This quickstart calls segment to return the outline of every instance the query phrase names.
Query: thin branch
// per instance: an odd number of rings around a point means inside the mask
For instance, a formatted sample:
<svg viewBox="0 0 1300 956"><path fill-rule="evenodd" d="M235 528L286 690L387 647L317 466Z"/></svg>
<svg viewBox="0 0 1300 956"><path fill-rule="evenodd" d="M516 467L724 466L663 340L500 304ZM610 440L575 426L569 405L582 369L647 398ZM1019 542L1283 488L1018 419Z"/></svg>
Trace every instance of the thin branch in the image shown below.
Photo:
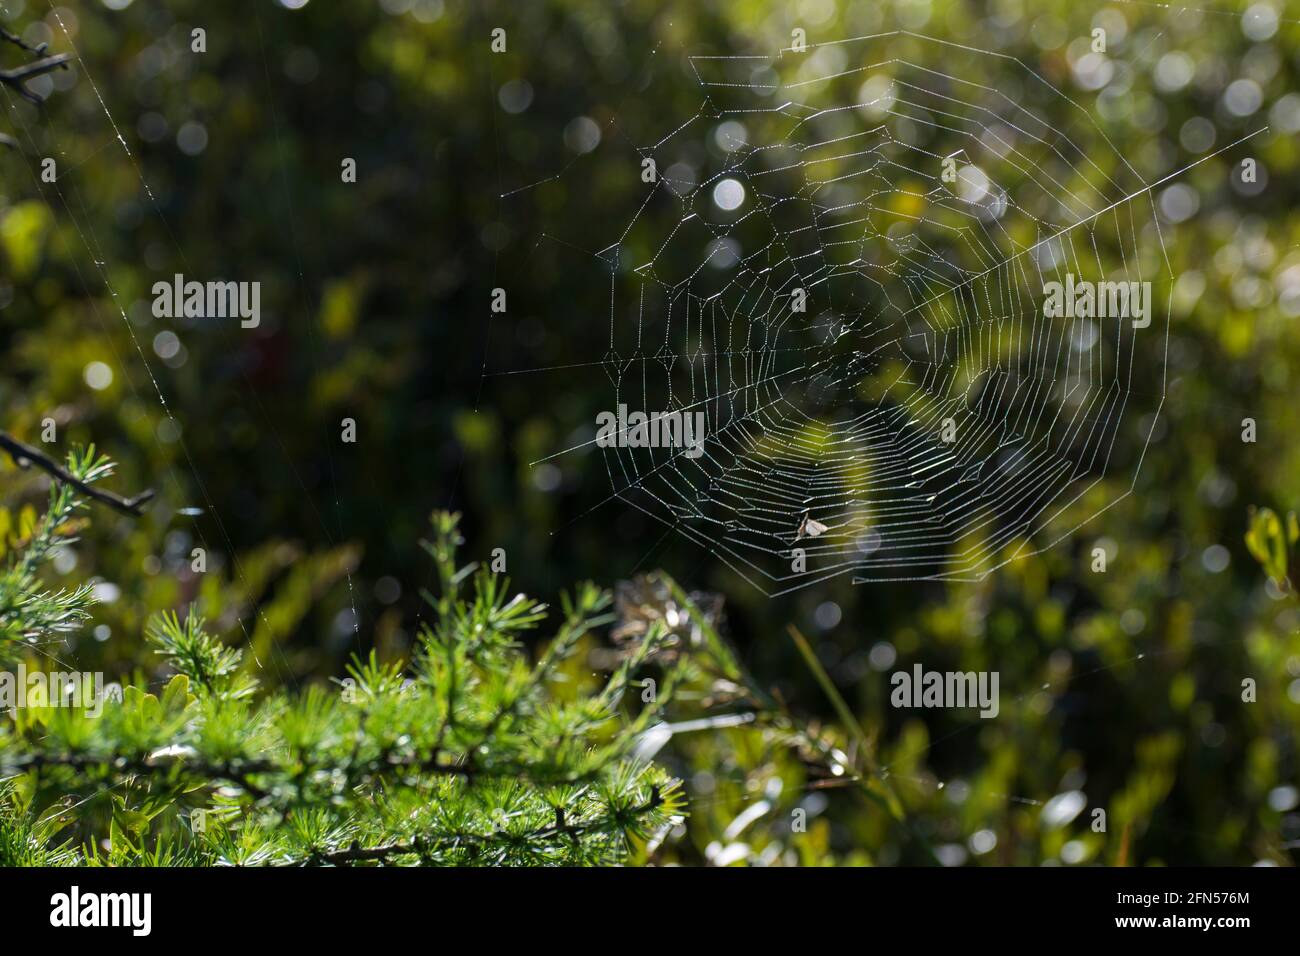
<svg viewBox="0 0 1300 956"><path fill-rule="evenodd" d="M26 82L34 78L51 72L56 69L65 68L72 55L67 53L45 56L49 44L43 43L34 46L29 44L17 35L0 26L0 40L7 42L38 58L32 62L10 70L0 70L0 83L8 86L15 90L20 96L37 105L42 105L43 99L26 88ZM12 138L4 137L7 144L12 145Z"/></svg>
<svg viewBox="0 0 1300 956"><path fill-rule="evenodd" d="M77 478L56 461L37 449L0 430L0 449L7 453L20 468L35 465L59 481L76 489L85 496L107 505L124 514L138 517L143 514L143 506L154 497L154 492L148 489L128 499L95 487Z"/></svg>
<svg viewBox="0 0 1300 956"><path fill-rule="evenodd" d="M169 774L179 763L168 761L155 761L145 754L123 755L98 755L90 753L29 753L0 763L0 777L8 777L32 771L61 767L83 772L98 767L106 767L117 773L149 777ZM264 761L225 762L219 763L203 763L191 769L208 779L225 780L242 787L258 800L271 796L270 792L250 781L249 774L266 772L274 766Z"/></svg>
<svg viewBox="0 0 1300 956"><path fill-rule="evenodd" d="M19 36L0 26L0 39L10 43L38 57L44 55L48 45L43 43L37 46L33 46L24 41Z"/></svg>
<svg viewBox="0 0 1300 956"><path fill-rule="evenodd" d="M305 861L295 861L287 865L300 865L311 862L344 865L359 862L386 862L393 856L415 855L426 856L443 845L477 847L491 846L495 841L491 836L465 833L458 833L431 838L420 836L407 843L399 842L373 847L362 847L355 840L349 848L329 851L313 850ZM580 836L600 832L607 832L618 827L620 821L614 816L602 817L584 824L565 825L563 808L556 807L556 824L536 829L522 835L523 839L542 840L564 835L577 843ZM627 812L634 817L640 817L653 811L664 803L659 786L652 786L650 797L642 804L629 808ZM521 838L515 837L512 842Z"/></svg>
<svg viewBox="0 0 1300 956"><path fill-rule="evenodd" d="M71 59L71 55L65 53L44 58L10 70L0 70L0 82L16 90L22 97L35 104L39 105L43 103L43 99L26 88L26 82L31 79L65 67L67 61Z"/></svg>
<svg viewBox="0 0 1300 956"><path fill-rule="evenodd" d="M534 773L525 766L504 766L487 769L442 761L437 753L429 757L380 755L369 760L341 765L333 761L300 760L294 775L289 765L269 758L226 760L216 763L198 758L154 759L147 753L42 752L37 751L0 758L0 780L35 770L61 767L83 772L102 767L116 774L129 774L150 778L167 777L178 771L204 781L220 779L244 788L257 802L278 796L275 792L252 782L249 775L268 776L281 779L295 775L300 778L324 771L341 770L349 788L363 781L383 778L406 771L459 778L471 782L480 779L515 779L539 785L573 785L586 782L595 774L595 770L565 774ZM300 788L295 795L279 794L280 798L291 803L304 801L304 794Z"/></svg>

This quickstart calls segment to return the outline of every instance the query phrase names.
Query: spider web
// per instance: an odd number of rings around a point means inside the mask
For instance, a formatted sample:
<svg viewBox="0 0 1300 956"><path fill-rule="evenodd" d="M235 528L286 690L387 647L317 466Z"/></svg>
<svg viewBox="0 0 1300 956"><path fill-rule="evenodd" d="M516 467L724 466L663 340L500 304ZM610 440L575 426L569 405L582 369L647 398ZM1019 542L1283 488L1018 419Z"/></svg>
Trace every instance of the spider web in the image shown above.
<svg viewBox="0 0 1300 956"><path fill-rule="evenodd" d="M1012 57L900 31L761 56L691 57L704 99L699 111L641 152L661 172L618 240L594 257L608 287L610 332L607 351L583 366L602 370L610 381L610 408L704 414L706 438L697 457L687 447L632 447L624 440L602 449L612 495L700 545L764 592L774 595L848 573L854 581L981 578L1005 562L1050 547L1132 491L1163 400L1170 269L1151 191L1165 179L1146 183L1082 107ZM1046 318L1044 285L1076 281L1150 283L1145 324L1125 316ZM676 215L654 215L669 203Z"/></svg>

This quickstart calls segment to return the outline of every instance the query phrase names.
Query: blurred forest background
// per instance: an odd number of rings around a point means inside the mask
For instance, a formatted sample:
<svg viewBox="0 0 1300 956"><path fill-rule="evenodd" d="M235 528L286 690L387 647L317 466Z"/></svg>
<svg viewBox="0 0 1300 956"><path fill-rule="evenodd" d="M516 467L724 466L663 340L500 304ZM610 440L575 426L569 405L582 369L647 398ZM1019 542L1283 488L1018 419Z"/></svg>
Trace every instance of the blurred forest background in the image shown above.
<svg viewBox="0 0 1300 956"><path fill-rule="evenodd" d="M88 441L121 462L115 490L157 489L159 499L139 521L102 512L57 568L68 581L91 580L101 601L90 626L69 638L64 659L117 676L159 668L139 637L148 613L198 600L214 628L261 661L263 683L297 685L339 674L352 653L406 654L433 572L419 546L432 508L461 510L471 559L504 547L513 584L541 598L586 577L606 585L661 567L688 589L723 597L722 627L759 683L833 734L837 716L784 627L801 629L894 779L918 843L848 788L811 784L801 763L746 727L679 734L658 758L684 779L692 816L657 858L685 862L1292 864L1300 842L1300 607L1252 558L1244 542L1251 505L1293 509L1300 495L1300 178L1300 11L1225 2L1198 12L1139 2L752 0L467 2L427 0L189 2L0 0L0 26L77 59L43 80L41 109L0 88L11 148L0 147L0 426L33 444L53 416L60 450ZM1188 173L1198 211L1165 231L1175 277L1167 402L1136 492L1059 547L1010 563L982 582L851 586L847 578L769 600L705 552L614 502L597 455L569 456L532 468L608 402L609 382L599 369L576 370L561 393L529 376L485 376L486 370L556 367L609 332L598 273L528 256L578 190L594 214L568 223L566 239L596 250L615 240L644 193L632 144L652 141L701 108L687 54L770 54L802 26L812 42L901 27L1018 57L1091 111L1118 150L1172 171L1266 123L1256 150L1267 184L1253 196L1232 187L1227 156ZM888 674L919 662L930 669L1000 671L1001 717L889 708ZM154 318L151 285L174 274L262 282L262 324ZM0 467L7 538L45 494L42 475ZM1108 29L1113 67L1101 88L1075 67L1095 25ZM510 277L509 314L491 315L490 291ZM1112 557L1105 575L1089 571L1098 540ZM1260 95L1225 102L1225 89L1240 79ZM581 117L593 121L605 148L588 151ZM508 52L489 54L492 28L508 29ZM41 157L57 158L58 182L41 181ZM1108 808L1108 832L1090 829L1092 807ZM340 442L341 419L356 419L358 442ZM191 572L193 548L207 549L208 573ZM343 158L356 159L357 183L339 181ZM1258 682L1258 701L1242 703L1242 678ZM791 833L792 809L805 810L808 833ZM193 28L206 29L206 53L190 52ZM1242 443L1245 417L1257 421L1258 442ZM503 202L501 193L555 176Z"/></svg>

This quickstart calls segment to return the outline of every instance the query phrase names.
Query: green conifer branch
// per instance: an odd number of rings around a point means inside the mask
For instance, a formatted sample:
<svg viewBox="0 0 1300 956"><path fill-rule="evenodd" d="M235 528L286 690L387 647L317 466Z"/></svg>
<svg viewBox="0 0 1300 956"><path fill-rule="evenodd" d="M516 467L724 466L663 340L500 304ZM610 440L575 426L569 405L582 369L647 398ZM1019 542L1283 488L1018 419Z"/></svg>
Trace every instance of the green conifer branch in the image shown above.
<svg viewBox="0 0 1300 956"><path fill-rule="evenodd" d="M429 545L447 593L431 598L437 616L408 662L354 661L340 687L263 693L240 666L242 652L210 634L197 610L156 615L146 636L173 675L159 693L131 685L98 716L54 707L0 730L0 775L21 782L27 805L0 804L0 818L44 813L64 800L86 801L101 793L126 794L97 818L86 814L68 822L53 843L88 861L103 858L102 839L110 840L106 859L120 865L151 860L289 865L391 863L476 864L617 862L684 812L679 786L662 768L630 757L637 738L671 700L681 662L666 668L657 699L635 711L624 703L625 691L668 641L661 628L624 650L620 663L595 692L569 696L555 693L560 670L596 631L611 621L609 593L586 583L561 600L562 618L546 648L530 663L525 640L546 620L546 607L510 590L504 578L454 565L459 538L455 516L438 514Z"/></svg>

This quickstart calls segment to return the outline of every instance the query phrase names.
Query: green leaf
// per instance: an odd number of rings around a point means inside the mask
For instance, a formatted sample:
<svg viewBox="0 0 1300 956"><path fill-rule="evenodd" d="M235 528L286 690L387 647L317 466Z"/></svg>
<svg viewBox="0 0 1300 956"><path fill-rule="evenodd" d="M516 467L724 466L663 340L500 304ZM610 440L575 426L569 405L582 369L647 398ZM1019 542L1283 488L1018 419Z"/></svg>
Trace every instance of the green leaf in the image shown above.
<svg viewBox="0 0 1300 956"><path fill-rule="evenodd" d="M1250 552L1274 581L1281 586L1286 583L1288 567L1288 543L1281 519L1271 508L1263 507L1252 511L1249 531L1245 536L1245 541ZM1294 513L1290 518L1289 525L1296 526Z"/></svg>
<svg viewBox="0 0 1300 956"><path fill-rule="evenodd" d="M161 702L163 712L169 716L178 714L184 710L194 698L189 693L189 678L182 674L176 674L164 690Z"/></svg>

